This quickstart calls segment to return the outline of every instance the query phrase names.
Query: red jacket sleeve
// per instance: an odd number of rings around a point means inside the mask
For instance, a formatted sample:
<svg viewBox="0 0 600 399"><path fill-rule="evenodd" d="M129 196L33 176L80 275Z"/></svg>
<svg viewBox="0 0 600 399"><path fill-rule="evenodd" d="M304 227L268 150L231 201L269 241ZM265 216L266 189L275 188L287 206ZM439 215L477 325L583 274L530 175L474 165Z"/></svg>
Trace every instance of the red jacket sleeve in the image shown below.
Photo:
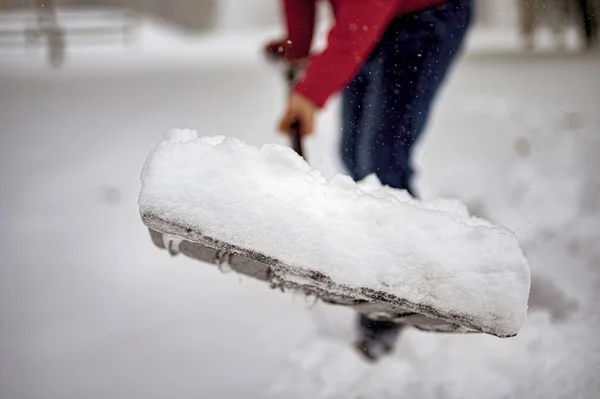
<svg viewBox="0 0 600 399"><path fill-rule="evenodd" d="M311 58L303 77L295 87L295 91L310 99L319 107L323 107L329 97L343 88L351 81L380 39L384 31L397 12L400 0L338 0L335 15L335 24L329 34L327 48L321 53ZM302 0L287 0L287 2L306 3Z"/></svg>
<svg viewBox="0 0 600 399"><path fill-rule="evenodd" d="M286 56L290 59L300 59L308 57L310 50L313 37L316 11L316 0L284 0L285 14L288 33L288 39L290 42L287 47L289 52Z"/></svg>

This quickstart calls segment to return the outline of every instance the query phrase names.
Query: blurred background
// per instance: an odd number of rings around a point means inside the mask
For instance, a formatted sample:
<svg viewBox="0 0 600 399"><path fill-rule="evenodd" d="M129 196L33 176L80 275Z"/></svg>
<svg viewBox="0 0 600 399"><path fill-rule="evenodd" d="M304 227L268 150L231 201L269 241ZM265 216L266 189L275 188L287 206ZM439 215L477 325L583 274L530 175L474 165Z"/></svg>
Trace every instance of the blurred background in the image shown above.
<svg viewBox="0 0 600 399"><path fill-rule="evenodd" d="M277 0L0 0L0 398L297 398L595 398L600 390L600 245L600 60L597 37L599 1L477 0L476 18L462 55L438 99L428 129L417 150L418 188L425 199L442 196L462 199L473 213L515 230L532 267L529 319L519 336L505 340L481 335L461 336L429 334L407 329L395 355L374 366L366 364L352 351L354 317L350 311L271 291L261 284L233 275L221 275L216 268L179 257L173 259L153 246L136 210L140 171L146 156L170 127L190 127L205 135L234 135L255 144L286 141L273 132L287 94L281 71L261 58L263 43L284 34ZM319 118L317 134L306 143L309 162L328 177L342 170L337 157L339 105L336 98ZM330 17L326 4L321 7L318 43L322 45Z"/></svg>

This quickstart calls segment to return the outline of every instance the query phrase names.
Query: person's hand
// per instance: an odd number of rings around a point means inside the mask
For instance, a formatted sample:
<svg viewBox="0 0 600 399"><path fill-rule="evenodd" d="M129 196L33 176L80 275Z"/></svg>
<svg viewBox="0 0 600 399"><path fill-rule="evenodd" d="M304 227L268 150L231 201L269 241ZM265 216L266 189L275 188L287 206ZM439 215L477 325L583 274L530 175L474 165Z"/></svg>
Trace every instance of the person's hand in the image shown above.
<svg viewBox="0 0 600 399"><path fill-rule="evenodd" d="M289 134L291 126L296 122L299 123L301 135L311 135L314 131L314 123L317 107L311 100L296 92L292 92L285 111L279 125L279 131L284 134Z"/></svg>
<svg viewBox="0 0 600 399"><path fill-rule="evenodd" d="M264 52L267 58L277 61L287 60L287 56L289 53L289 41L284 39L280 40L273 41L267 44L264 48Z"/></svg>
<svg viewBox="0 0 600 399"><path fill-rule="evenodd" d="M283 39L270 42L265 46L263 50L265 55L269 60L277 62L284 62L292 66L296 67L300 67L306 62L306 58L302 57L294 56L294 53L292 49L292 43L287 39Z"/></svg>

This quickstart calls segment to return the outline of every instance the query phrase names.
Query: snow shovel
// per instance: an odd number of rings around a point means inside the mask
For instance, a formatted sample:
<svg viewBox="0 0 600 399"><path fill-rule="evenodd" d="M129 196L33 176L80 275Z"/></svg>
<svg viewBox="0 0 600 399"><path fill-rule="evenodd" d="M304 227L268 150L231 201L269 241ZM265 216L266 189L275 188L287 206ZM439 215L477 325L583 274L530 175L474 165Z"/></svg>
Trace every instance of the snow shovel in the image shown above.
<svg viewBox="0 0 600 399"><path fill-rule="evenodd" d="M192 130L171 131L148 158L142 173L142 188L139 200L141 217L155 245L174 256L180 254L266 282L273 288L298 291L315 296L326 303L348 306L371 319L407 323L426 331L464 333L481 332L500 337L514 337L525 320L530 280L528 265L513 233L481 219L471 218L461 204L451 201L426 203L409 198L407 194L371 181L357 185L349 177L339 176L328 182L288 149L273 145L257 149L237 140L222 137L200 138ZM291 127L292 148L303 156L299 124ZM288 69L286 77L292 84L296 70Z"/></svg>

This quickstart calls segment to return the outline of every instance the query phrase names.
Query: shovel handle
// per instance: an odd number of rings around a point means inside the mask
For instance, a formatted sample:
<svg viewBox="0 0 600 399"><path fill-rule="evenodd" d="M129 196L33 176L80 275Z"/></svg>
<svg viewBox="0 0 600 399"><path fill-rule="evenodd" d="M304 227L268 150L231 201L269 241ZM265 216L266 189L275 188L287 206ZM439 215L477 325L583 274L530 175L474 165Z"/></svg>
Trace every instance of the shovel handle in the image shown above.
<svg viewBox="0 0 600 399"><path fill-rule="evenodd" d="M300 122L296 121L292 123L289 129L290 130L290 134L292 145L293 150L301 156L304 157L302 138L301 131L301 127Z"/></svg>
<svg viewBox="0 0 600 399"><path fill-rule="evenodd" d="M300 156L304 157L303 145L302 141L301 126L299 121L294 121L289 128L289 132L291 139L292 143L292 147ZM286 71L285 75L289 90L291 95L291 93L298 74L298 67L294 66L289 66Z"/></svg>

